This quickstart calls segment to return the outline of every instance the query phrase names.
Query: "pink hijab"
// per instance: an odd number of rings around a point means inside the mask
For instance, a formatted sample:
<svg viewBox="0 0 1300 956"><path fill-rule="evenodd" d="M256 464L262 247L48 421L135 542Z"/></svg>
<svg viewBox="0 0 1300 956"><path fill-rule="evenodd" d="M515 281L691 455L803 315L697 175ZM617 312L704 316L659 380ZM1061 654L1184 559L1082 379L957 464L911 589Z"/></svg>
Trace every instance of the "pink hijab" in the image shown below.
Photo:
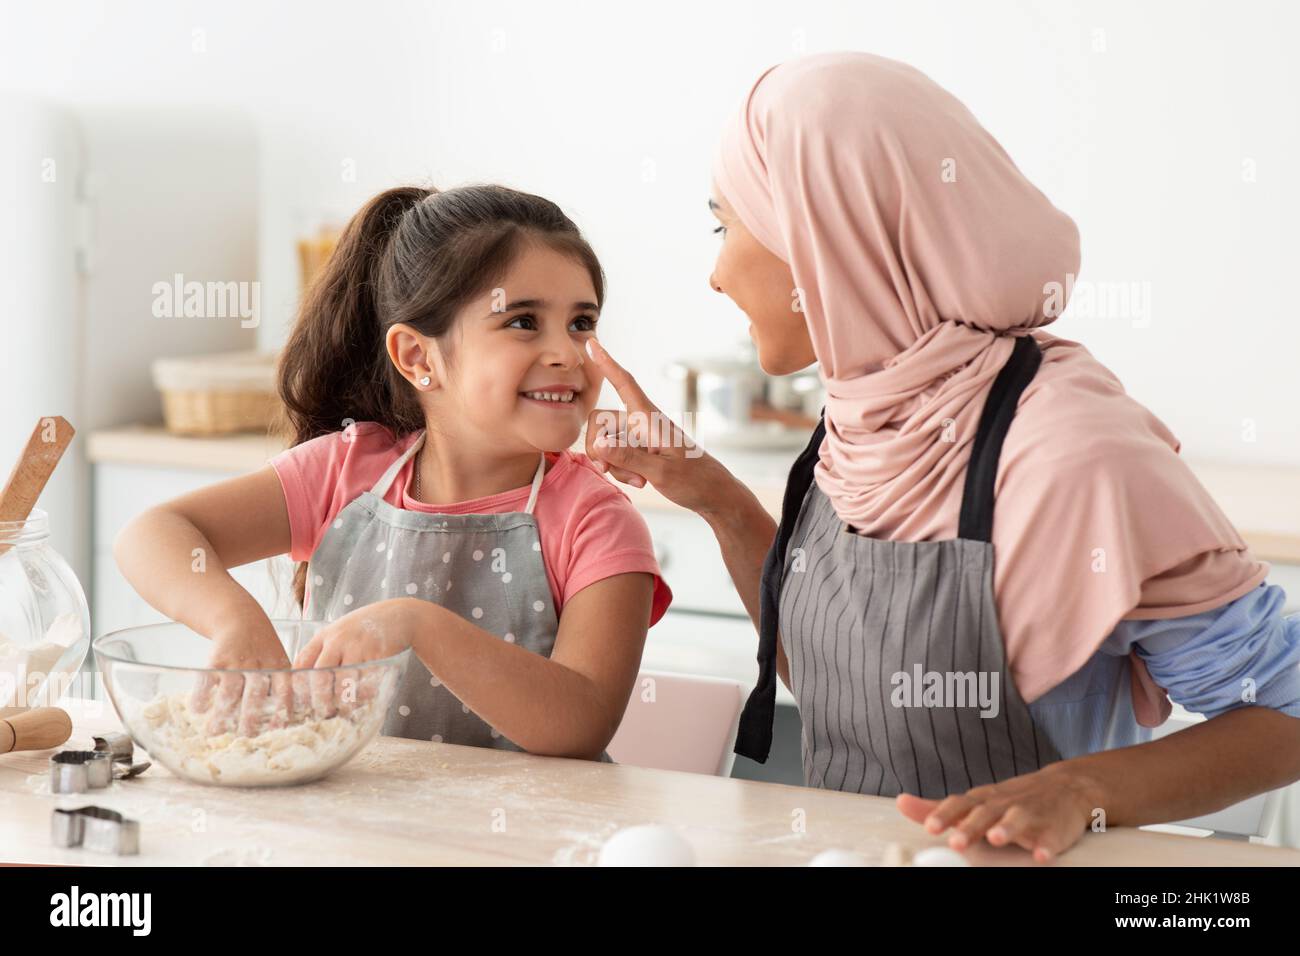
<svg viewBox="0 0 1300 956"><path fill-rule="evenodd" d="M716 186L754 237L791 267L826 391L826 432L814 478L842 520L871 537L910 541L955 538L967 459L986 396L1014 341L1056 318L1080 258L1077 226L1035 187L963 104L912 66L861 52L804 56L770 68L759 77L725 127L713 166ZM1036 331L1043 364L1023 395L1004 445L996 485L994 590L1012 676L1025 701L1034 701L1086 663L1121 619L1176 618L1219 606L1256 588L1268 573L1178 455L1180 443L1082 344ZM1134 651L1130 656L1134 710L1142 725L1157 726L1171 706Z"/></svg>

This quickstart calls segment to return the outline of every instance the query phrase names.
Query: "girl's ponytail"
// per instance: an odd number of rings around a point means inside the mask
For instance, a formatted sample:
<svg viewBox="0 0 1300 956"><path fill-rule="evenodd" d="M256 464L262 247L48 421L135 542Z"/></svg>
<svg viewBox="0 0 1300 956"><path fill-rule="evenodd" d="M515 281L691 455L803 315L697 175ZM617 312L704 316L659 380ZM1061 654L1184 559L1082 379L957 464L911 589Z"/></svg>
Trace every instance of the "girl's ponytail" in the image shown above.
<svg viewBox="0 0 1300 956"><path fill-rule="evenodd" d="M279 366L279 389L292 445L344 429L350 421L379 421L400 434L421 426L422 416L412 394L385 371L389 363L383 339L387 324L380 319L379 278L388 244L398 224L410 209L436 191L408 185L387 190L372 198L346 225L333 252L303 297L297 321L283 351Z"/></svg>

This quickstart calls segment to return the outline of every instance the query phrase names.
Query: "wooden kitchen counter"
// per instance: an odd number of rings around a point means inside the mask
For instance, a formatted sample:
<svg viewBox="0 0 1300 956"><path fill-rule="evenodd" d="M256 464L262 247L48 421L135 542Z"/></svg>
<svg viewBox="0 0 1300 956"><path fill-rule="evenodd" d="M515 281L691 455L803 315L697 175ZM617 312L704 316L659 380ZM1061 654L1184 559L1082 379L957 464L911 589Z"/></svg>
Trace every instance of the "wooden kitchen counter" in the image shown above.
<svg viewBox="0 0 1300 956"><path fill-rule="evenodd" d="M220 788L186 783L156 764L140 777L77 795L50 795L47 750L0 755L0 863L118 865L579 865L593 863L603 841L623 826L651 822L673 824L693 846L704 865L803 865L824 848L850 848L875 861L890 841L916 848L944 844L899 815L890 799L699 775L561 759L380 736L343 768L315 784L279 789ZM1054 866L1162 866L1300 865L1300 851L1117 827L1104 834L1089 833ZM141 823L141 854L118 858L50 845L51 809L90 804L112 808ZM91 734L121 727L109 702L64 700L75 726L68 748L89 747ZM1032 865L1028 852L980 844L969 856L980 865Z"/></svg>

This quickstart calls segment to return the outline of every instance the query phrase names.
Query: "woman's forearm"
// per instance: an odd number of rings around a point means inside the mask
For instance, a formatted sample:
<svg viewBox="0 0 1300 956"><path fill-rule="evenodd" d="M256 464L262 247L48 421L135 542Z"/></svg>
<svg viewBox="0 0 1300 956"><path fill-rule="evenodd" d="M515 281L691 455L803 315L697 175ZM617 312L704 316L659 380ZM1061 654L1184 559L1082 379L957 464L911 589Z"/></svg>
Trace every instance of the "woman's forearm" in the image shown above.
<svg viewBox="0 0 1300 956"><path fill-rule="evenodd" d="M595 759L601 754L616 729L595 684L587 677L559 663L506 641L432 602L411 598L410 608L415 616L413 650L423 663L466 705L487 723L517 745L534 754Z"/></svg>
<svg viewBox="0 0 1300 956"><path fill-rule="evenodd" d="M1267 707L1242 707L1149 743L1094 753L1055 765L1086 780L1094 807L1104 811L1107 825L1137 826L1179 820L1211 813L1257 794L1300 780L1300 720Z"/></svg>
<svg viewBox="0 0 1300 956"><path fill-rule="evenodd" d="M759 623L759 596L762 567L776 533L776 523L762 506L749 488L733 477L719 497L719 502L715 509L701 513L717 538L727 570L746 609L756 628Z"/></svg>
<svg viewBox="0 0 1300 956"><path fill-rule="evenodd" d="M727 570L756 630L760 627L760 584L764 561L776 535L777 524L750 489L733 476L719 495L719 504L711 510L700 512L717 538ZM782 681L789 685L788 665L778 640L777 671Z"/></svg>

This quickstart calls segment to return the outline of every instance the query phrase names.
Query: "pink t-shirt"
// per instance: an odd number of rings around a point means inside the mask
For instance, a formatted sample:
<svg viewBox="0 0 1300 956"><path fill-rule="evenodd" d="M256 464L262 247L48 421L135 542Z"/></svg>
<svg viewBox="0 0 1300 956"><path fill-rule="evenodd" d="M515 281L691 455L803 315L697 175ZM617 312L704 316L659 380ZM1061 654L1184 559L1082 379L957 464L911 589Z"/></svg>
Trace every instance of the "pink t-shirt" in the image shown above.
<svg viewBox="0 0 1300 956"><path fill-rule="evenodd" d="M541 540L541 550L557 613L575 593L603 578L626 572L646 572L655 576L650 625L658 622L671 602L671 592L661 575L648 527L625 493L597 470L584 455L569 451L545 454L549 462L534 509ZM284 489L291 530L291 560L308 561L338 513L357 496L371 489L389 467L419 437L417 432L396 439L388 428L377 422L359 422L342 431L319 436L282 452L270 460ZM406 492L413 475L414 457L399 470L383 499L402 510L441 514L521 512L526 506L532 485L456 504L432 505L412 499Z"/></svg>

